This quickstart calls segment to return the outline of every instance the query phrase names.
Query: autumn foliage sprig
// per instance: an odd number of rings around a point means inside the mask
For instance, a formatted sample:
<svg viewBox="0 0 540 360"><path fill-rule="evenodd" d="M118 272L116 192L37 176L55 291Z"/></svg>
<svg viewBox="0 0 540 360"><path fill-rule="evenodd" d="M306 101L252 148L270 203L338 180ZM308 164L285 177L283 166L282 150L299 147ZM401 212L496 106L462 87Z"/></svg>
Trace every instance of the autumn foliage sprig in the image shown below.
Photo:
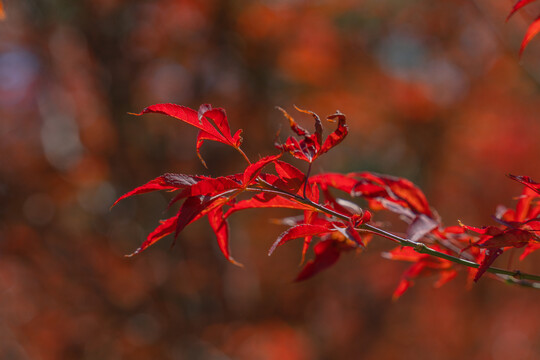
<svg viewBox="0 0 540 360"><path fill-rule="evenodd" d="M216 235L219 247L227 260L239 265L230 254L228 218L237 211L254 208L288 208L300 211L300 216L281 220L289 228L280 235L270 248L270 255L280 246L294 239L303 238L302 261L315 238L314 258L306 263L295 280L304 280L331 266L346 252L362 252L374 234L395 242L397 247L383 254L384 258L412 262L411 266L405 271L394 294L394 299L400 297L416 278L437 274L438 279L435 285L439 286L454 278L460 269L467 269L470 280L476 282L486 273L491 273L496 278L507 282L533 287L539 287L540 276L491 267L493 262L505 251L515 248L524 248L521 259L540 247L539 238L536 233L540 228L540 185L527 177L509 176L525 186L516 208L499 210L495 216L499 225L480 228L465 225L445 227L420 190L408 180L369 172L337 173L323 173L310 176L311 164L319 157L343 141L348 132L345 115L339 112L327 117L328 121L337 122L336 129L323 140L323 123L315 113L297 108L300 112L308 114L315 120L315 131L311 133L300 125L285 111L281 109L296 137L288 137L284 143L276 142L277 153L252 162L241 148L242 141L240 129L232 136L225 110L202 104L198 111L174 104L157 104L144 109L140 114L159 113L174 117L199 129L196 144L197 154L203 163L199 150L206 140L217 141L232 147L241 154L247 164L242 173L217 177L167 173L158 177L120 197L114 204L129 196L160 190L178 192L169 205L182 201L177 213L160 224L131 256L146 249L166 235L174 234L175 239L186 226L205 216ZM401 237L384 229L372 220L371 211L390 211L399 215L408 225L406 237ZM306 173L282 159L285 153L308 163L308 169ZM336 193L366 200L368 209L363 209L350 200L335 195Z"/></svg>

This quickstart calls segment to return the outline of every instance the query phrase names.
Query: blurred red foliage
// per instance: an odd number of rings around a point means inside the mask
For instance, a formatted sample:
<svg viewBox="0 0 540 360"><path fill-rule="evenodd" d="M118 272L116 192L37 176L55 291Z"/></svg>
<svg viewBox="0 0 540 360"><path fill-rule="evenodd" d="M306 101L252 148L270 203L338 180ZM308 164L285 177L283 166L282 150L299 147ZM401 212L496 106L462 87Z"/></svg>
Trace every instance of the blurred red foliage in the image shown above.
<svg viewBox="0 0 540 360"><path fill-rule="evenodd" d="M281 231L266 219L283 216L283 212L247 213L233 219L231 243L235 256L248 270L238 269L224 261L206 226L193 225L185 231L172 252L164 242L141 256L125 259L155 224L155 215L167 205L164 197L150 195L108 211L117 196L165 171L211 175L238 171L237 156L217 144L201 150L210 170L203 169L193 150L194 131L154 117L138 118L126 115L154 103L211 104L226 107L237 128L244 128L249 153L268 153L273 145L266 134L276 132L282 119L273 106L308 108L326 114L338 109L349 116L349 140L323 158L313 171L376 171L405 177L417 182L447 222L459 218L467 224L488 224L492 209L515 195L515 185L503 178L505 173L526 174L539 180L538 68L539 53L536 42L529 43L520 67L516 53L528 23L517 17L504 25L511 3L487 1L406 2L354 1L291 2L159 0L155 1L87 0L46 2L4 1L7 18L0 23L0 229L0 358L29 359L130 358L197 359L285 357L283 343L300 359L411 358L534 359L538 353L540 326L536 293L491 282L480 283L474 292L463 292L461 284L451 283L434 292L431 279L417 281L415 290L393 304L389 298L407 264L381 261L377 245L360 257L346 256L328 273L298 285L283 281L297 270L298 252L291 248L267 259L266 250ZM535 253L522 271L539 272ZM514 264L511 256L499 260Z"/></svg>

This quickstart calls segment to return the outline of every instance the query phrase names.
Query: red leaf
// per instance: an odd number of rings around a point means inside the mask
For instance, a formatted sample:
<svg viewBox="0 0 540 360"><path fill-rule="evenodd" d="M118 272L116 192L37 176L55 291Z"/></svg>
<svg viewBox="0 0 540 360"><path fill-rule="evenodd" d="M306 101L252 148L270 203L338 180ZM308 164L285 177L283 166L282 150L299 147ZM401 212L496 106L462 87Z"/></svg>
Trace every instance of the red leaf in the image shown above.
<svg viewBox="0 0 540 360"><path fill-rule="evenodd" d="M402 276L402 280L400 282L397 289L394 291L393 298L394 301L398 299L398 297L402 295L408 288L415 283L411 280L419 277L423 272L428 273L431 271L427 270L427 264L423 261L419 261L412 265L406 270ZM406 287L402 284L407 281L407 285Z"/></svg>
<svg viewBox="0 0 540 360"><path fill-rule="evenodd" d="M527 245L530 240L533 239L534 235L528 231L524 230L511 228L503 230L493 226L482 227L481 229L461 224L463 227L469 230L483 235L480 240L472 245L483 248L489 248L493 249L507 247L514 247L519 248Z"/></svg>
<svg viewBox="0 0 540 360"><path fill-rule="evenodd" d="M479 229L461 224L461 226L467 229L483 235L480 240L470 246L485 248L484 255L473 281L478 281L483 274L491 265L498 256L503 253L504 247L512 247L519 248L527 245L527 249L521 257L522 259L537 240L537 236L534 231L537 220L536 218L528 219L530 215L536 217L537 213L536 209L530 207L530 203L531 197L527 194L532 190L526 190L518 203L516 211L503 209L504 213L497 216L497 220L509 228L501 229L496 227L490 226ZM533 182L529 177L508 175L513 179L525 185L536 192L538 183Z"/></svg>
<svg viewBox="0 0 540 360"><path fill-rule="evenodd" d="M275 163L275 168L277 173L282 180L288 181L292 180L296 181L298 189L304 182L305 178L305 174L297 168L290 164L282 161L278 159Z"/></svg>
<svg viewBox="0 0 540 360"><path fill-rule="evenodd" d="M304 224L314 224L318 218L318 213L314 211L304 211ZM304 264L305 257L306 253L313 238L314 237L311 235L305 236L302 251L301 259L300 264Z"/></svg>
<svg viewBox="0 0 540 360"><path fill-rule="evenodd" d="M354 242L358 245L363 248L365 248L365 244L363 243L362 239L357 231L352 224L348 224L346 228L346 232L345 233L347 238L350 240Z"/></svg>
<svg viewBox="0 0 540 360"><path fill-rule="evenodd" d="M205 161L202 157L200 150L205 140L209 140L221 142L220 138L214 135L202 130L201 129L198 133L197 137L196 148L196 153L202 164L207 168L206 162Z"/></svg>
<svg viewBox="0 0 540 360"><path fill-rule="evenodd" d="M409 279L405 278L402 278L400 282L394 292L392 296L392 300L395 301L400 298L413 283Z"/></svg>
<svg viewBox="0 0 540 360"><path fill-rule="evenodd" d="M440 223L424 214L418 214L409 208L407 204L401 201L394 202L388 198L378 197L370 201L370 207L375 208L378 206L400 215L402 219L409 223L407 230L407 238L413 241L418 241L431 232L437 229Z"/></svg>
<svg viewBox="0 0 540 360"><path fill-rule="evenodd" d="M206 195L210 195L214 197L222 195L227 192L231 190L240 189L241 185L237 180L236 182L235 176L227 176L229 177L207 178L202 180L186 188L174 198L173 198L169 204L169 206L182 199L192 196Z"/></svg>
<svg viewBox="0 0 540 360"><path fill-rule="evenodd" d="M278 158L282 156L282 153L276 155L264 157L255 163L248 166L244 172L243 177L243 185L246 186L251 184L258 176L261 170L267 165L272 162L276 162Z"/></svg>
<svg viewBox="0 0 540 360"><path fill-rule="evenodd" d="M535 243L531 242L526 246L524 251L523 252L520 257L520 260L522 260L531 253L536 250L540 249L540 243Z"/></svg>
<svg viewBox="0 0 540 360"><path fill-rule="evenodd" d="M121 200L130 196L160 190L182 189L190 186L204 179L208 179L207 177L201 176L195 176L179 174L175 174L167 173L152 180L145 184L134 189L118 198L112 206L114 206Z"/></svg>
<svg viewBox="0 0 540 360"><path fill-rule="evenodd" d="M189 224L202 216L202 212L212 204L212 202L216 200L208 196L191 196L186 199L180 208L177 215L177 220L176 224L175 239L181 231Z"/></svg>
<svg viewBox="0 0 540 360"><path fill-rule="evenodd" d="M330 222L326 222L328 223L323 225L305 224L301 224L293 227L287 230L281 234L271 247L267 255L271 255L277 247L281 245L290 240L302 237L318 235L319 236L326 234L332 231Z"/></svg>
<svg viewBox="0 0 540 360"><path fill-rule="evenodd" d="M297 195L304 196L303 191L305 180L305 175L297 168L287 163L280 161L276 161L275 166L276 171L279 177L271 184L283 190ZM306 185L306 192L305 194L308 199L314 202L319 202L319 195L318 186L311 184Z"/></svg>
<svg viewBox="0 0 540 360"><path fill-rule="evenodd" d="M239 182L235 181L233 177L219 177L217 178L212 178L204 179L189 187L182 191L185 192L190 196L205 195L211 195L216 196L230 190L241 188L241 184Z"/></svg>
<svg viewBox="0 0 540 360"><path fill-rule="evenodd" d="M292 137L289 137L284 144L275 143L276 148L277 148L284 152L288 152L296 158L302 160L309 162L312 162L314 157L315 151L312 147L305 146L305 142L300 142L296 139Z"/></svg>
<svg viewBox="0 0 540 360"><path fill-rule="evenodd" d="M334 187L341 186L336 182L344 178L345 182L350 181L346 189L339 189L341 190L349 192L357 181L353 179L350 179L344 175L336 174L332 174L328 177L325 176L328 174L324 174L313 176L310 180L310 184L320 185L326 202L325 206L332 208L333 210L346 216L351 216L363 213L361 208L356 204L346 200L338 198L336 199L329 190L329 187Z"/></svg>
<svg viewBox="0 0 540 360"><path fill-rule="evenodd" d="M288 163L279 160L275 162L275 168L279 178L279 179L272 184L281 189L298 195L303 196L303 187L305 180L305 174L297 168ZM318 187L314 184L308 184L306 188L306 197L314 202L319 202L319 194Z"/></svg>
<svg viewBox="0 0 540 360"><path fill-rule="evenodd" d="M532 2L537 1L535 0L519 0L513 7L511 11L507 17L506 20L507 22L512 16L512 15L520 9Z"/></svg>
<svg viewBox="0 0 540 360"><path fill-rule="evenodd" d="M435 287L439 287L454 278L458 274L452 267L453 265L450 261L434 257L427 254L423 254L416 252L412 247L397 247L390 251L382 254L384 258L395 260L401 260L415 263L405 271L400 282L393 295L393 299L396 300L413 284L412 280L419 277L428 276L435 273L439 274L439 279L434 285ZM435 245L432 248L439 251L442 249ZM444 251L443 252L448 253L448 251Z"/></svg>
<svg viewBox="0 0 540 360"><path fill-rule="evenodd" d="M310 177L310 182L315 183L327 188L330 187L343 191L349 194L351 193L356 184L358 184L358 180L353 177L349 175L345 175L337 173L324 173L326 174L321 174Z"/></svg>
<svg viewBox="0 0 540 360"><path fill-rule="evenodd" d="M369 199L379 197L383 197L389 201L399 204L408 208L418 214L424 214L433 219L433 216L426 198L420 189L416 187L413 183L408 180L401 178L365 172L355 174L360 180L350 193L354 196L362 196Z"/></svg>
<svg viewBox="0 0 540 360"><path fill-rule="evenodd" d="M299 136L308 136L310 135L308 131L300 126L296 122L285 110L280 107L277 107L289 121L290 126L293 131Z"/></svg>
<svg viewBox="0 0 540 360"><path fill-rule="evenodd" d="M508 210L501 214L496 218L506 221L511 221L522 222L536 218L540 213L540 207L534 206L533 201L538 195L536 190L526 186L523 191L521 196L519 198L515 211L507 209Z"/></svg>
<svg viewBox="0 0 540 360"><path fill-rule="evenodd" d="M295 281L302 281L311 277L336 263L340 256L342 250L344 250L340 241L334 240L327 240L317 243L314 248L315 256L313 260L308 261L296 278Z"/></svg>
<svg viewBox="0 0 540 360"><path fill-rule="evenodd" d="M474 282L477 282L485 272L491 265L495 260L495 259L503 253L503 250L499 248L488 248L487 250L486 248L484 255L484 259L482 260L474 278Z"/></svg>
<svg viewBox="0 0 540 360"><path fill-rule="evenodd" d="M200 147L205 140L211 140L220 142L234 147L238 149L241 145L242 139L240 135L240 130L233 136L231 136L229 124L224 110L220 108L213 109L209 104L201 105L199 112L186 107L174 104L157 104L145 108L141 113L133 115L141 115L147 113L161 113L178 119L200 129L197 141L197 153L199 157L204 164L199 152Z"/></svg>
<svg viewBox="0 0 540 360"><path fill-rule="evenodd" d="M457 271L453 269L445 271L441 271L440 274L439 278L435 284L434 283L434 287L438 288L445 284L456 277L457 275Z"/></svg>
<svg viewBox="0 0 540 360"><path fill-rule="evenodd" d="M464 228L471 231L475 232L479 234L493 236L503 233L503 232L504 231L497 227L493 226L488 226L480 228L465 225L460 222L460 225Z"/></svg>
<svg viewBox="0 0 540 360"><path fill-rule="evenodd" d="M319 147L322 143L322 134L323 130L322 123L318 115L311 111L307 110L303 110L295 106L295 108L297 111L312 115L315 121L315 139ZM297 134L300 135L302 134Z"/></svg>
<svg viewBox="0 0 540 360"><path fill-rule="evenodd" d="M498 235L492 236L481 240L474 245L486 248L513 247L519 248L527 245L532 236L528 231L517 229L509 229Z"/></svg>
<svg viewBox="0 0 540 360"><path fill-rule="evenodd" d="M281 197L281 196L264 193L262 194L256 194L253 198L246 200L239 201L235 204L231 204L231 209L227 212L226 217L228 217L233 213L237 211L246 209L255 208L287 208L303 210L312 210L311 206Z"/></svg>
<svg viewBox="0 0 540 360"><path fill-rule="evenodd" d="M520 47L519 56L521 57L523 52L525 48L532 39L533 38L540 32L540 16L539 16L530 24L527 30Z"/></svg>
<svg viewBox="0 0 540 360"><path fill-rule="evenodd" d="M353 225L349 223L346 227L335 226L334 229L344 236L347 239L356 246L360 246L360 247L364 248L365 246L360 236L356 230L354 229Z"/></svg>
<svg viewBox="0 0 540 360"><path fill-rule="evenodd" d="M399 299L406 291L410 287L415 283L411 279L418 277L424 272L426 268L423 263L416 263L410 267L402 277L400 282L392 295L392 299L395 301ZM434 287L438 288L445 284L457 276L457 271L453 269L449 270L444 270L439 272L439 279L434 283ZM429 274L429 271L426 273Z"/></svg>
<svg viewBox="0 0 540 360"><path fill-rule="evenodd" d="M161 113L178 119L209 133L217 138L224 140L224 138L210 122L203 116L199 116L198 112L190 108L174 104L157 104L147 107L140 113L134 115L140 115L148 113Z"/></svg>
<svg viewBox="0 0 540 360"><path fill-rule="evenodd" d="M338 118L338 127L325 141L322 145L322 124L319 117L313 112L296 108L298 111L312 115L315 120L315 133L311 134L306 130L298 125L295 121L285 110L278 108L289 121L291 129L299 136L304 137L300 141L290 136L283 145L276 142L275 146L282 151L291 153L294 157L311 163L319 156L323 154L341 142L348 133L345 116L339 112L326 118L331 121Z"/></svg>
<svg viewBox="0 0 540 360"><path fill-rule="evenodd" d="M501 229L493 226L489 226L481 228L477 228L460 224L466 229L477 233L483 235L477 242L466 247L463 251L472 246L481 248L485 248L480 265L474 277L476 283L491 265L497 257L503 253L505 247L512 247L519 248L527 245L530 246L536 239L536 235L530 231L513 228Z"/></svg>
<svg viewBox="0 0 540 360"><path fill-rule="evenodd" d="M530 24L527 30L521 45L519 53L519 57L521 57L524 50L533 37L537 35L540 30L540 15ZM507 22L511 18L514 13L525 6L531 3L536 0L519 0L513 7L506 20Z"/></svg>
<svg viewBox="0 0 540 360"><path fill-rule="evenodd" d="M390 251L382 254L384 258L395 260L415 262L419 261L421 259L425 258L429 255L416 252L413 248L409 247L397 247Z"/></svg>
<svg viewBox="0 0 540 360"><path fill-rule="evenodd" d="M239 147L242 142L241 134L242 130L238 130L232 137L231 132L225 110L221 108L213 108L209 105L207 106L211 108L207 111L203 112L203 116L208 118L212 120L219 131L227 140L231 144L235 147Z"/></svg>
<svg viewBox="0 0 540 360"><path fill-rule="evenodd" d="M171 234L175 230L177 221L177 215L166 220L159 221L161 223L158 227L157 226L153 232L149 234L147 238L138 249L128 256L130 257L139 253L155 243L166 235Z"/></svg>
<svg viewBox="0 0 540 360"><path fill-rule="evenodd" d="M212 119L215 125L220 132L225 137L231 140L231 131L227 119L225 111L221 108L215 108L214 110L210 104L204 104L199 107L198 115L199 121L202 121L202 118L206 117Z"/></svg>
<svg viewBox="0 0 540 360"><path fill-rule="evenodd" d="M293 137L287 138L286 143L282 145L276 143L276 147L284 151L290 152L296 158L307 161L311 163L315 158L317 152L320 148L320 143L316 140L321 136L316 134L312 135L305 129L298 125L292 117L282 108L278 107L278 108L288 120L291 128L298 136L305 138L299 141Z"/></svg>
<svg viewBox="0 0 540 360"><path fill-rule="evenodd" d="M533 181L530 177L526 176L518 176L510 174L508 176L512 179L519 182L533 190L537 193L540 194L540 183Z"/></svg>
<svg viewBox="0 0 540 360"><path fill-rule="evenodd" d="M217 238L218 244L220 249L226 258L228 260L235 265L242 266L241 264L237 262L230 256L229 241L229 233L228 224L226 219L223 215L222 207L218 207L208 213L209 222Z"/></svg>
<svg viewBox="0 0 540 360"><path fill-rule="evenodd" d="M328 151L337 145L345 138L348 133L348 128L347 128L345 115L337 111L336 113L327 117L327 120L331 121L335 121L334 119L338 118L338 126L336 130L328 136L317 155L319 156Z"/></svg>

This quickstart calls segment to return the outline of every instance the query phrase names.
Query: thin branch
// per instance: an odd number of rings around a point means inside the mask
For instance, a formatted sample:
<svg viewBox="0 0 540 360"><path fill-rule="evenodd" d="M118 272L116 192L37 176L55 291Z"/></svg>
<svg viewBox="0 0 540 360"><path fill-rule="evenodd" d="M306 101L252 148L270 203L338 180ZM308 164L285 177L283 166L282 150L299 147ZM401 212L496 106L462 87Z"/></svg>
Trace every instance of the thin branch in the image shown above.
<svg viewBox="0 0 540 360"><path fill-rule="evenodd" d="M363 224L360 226L369 231L378 235L398 241L404 247L412 247L416 252L430 255L450 261L455 263L474 268L478 268L481 266L475 262L449 255L430 248L424 244L406 239L380 229L369 224ZM517 280L527 280L540 281L540 276L524 273L518 270L512 271L493 267L489 267L486 271L495 274L510 276Z"/></svg>
<svg viewBox="0 0 540 360"><path fill-rule="evenodd" d="M252 164L248 157L247 156L240 147L235 147L235 148L243 157L247 162L250 166Z"/></svg>
<svg viewBox="0 0 540 360"><path fill-rule="evenodd" d="M409 240L381 229L369 224L361 224L359 230L364 230L396 242L405 247L412 247L416 252L426 254L472 268L478 268L481 266L478 263L450 255L433 249L420 242ZM266 192L272 193L284 196L303 204L308 205L321 212L346 221L351 219L347 216L339 213L320 204L314 202L306 198L282 190L264 181L259 183L265 187L248 187L248 190ZM503 277L506 282L529 287L540 288L540 283L531 283L523 280L531 280L536 282L540 282L540 276L521 272L520 270L511 271L493 267L489 267L486 271Z"/></svg>
<svg viewBox="0 0 540 360"><path fill-rule="evenodd" d="M306 189L308 184L309 178L311 171L312 167L312 163L310 161L307 172L305 176L304 186L303 187L303 197L306 198Z"/></svg>

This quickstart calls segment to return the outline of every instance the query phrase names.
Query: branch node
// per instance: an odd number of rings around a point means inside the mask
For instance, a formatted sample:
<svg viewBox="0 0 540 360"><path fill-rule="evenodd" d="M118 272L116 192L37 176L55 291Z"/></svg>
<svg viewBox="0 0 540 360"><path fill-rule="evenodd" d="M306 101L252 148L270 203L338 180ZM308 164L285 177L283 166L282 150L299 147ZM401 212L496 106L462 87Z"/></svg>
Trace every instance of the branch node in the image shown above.
<svg viewBox="0 0 540 360"><path fill-rule="evenodd" d="M426 245L422 243L416 243L418 244L414 245L414 250L419 253L426 253Z"/></svg>

